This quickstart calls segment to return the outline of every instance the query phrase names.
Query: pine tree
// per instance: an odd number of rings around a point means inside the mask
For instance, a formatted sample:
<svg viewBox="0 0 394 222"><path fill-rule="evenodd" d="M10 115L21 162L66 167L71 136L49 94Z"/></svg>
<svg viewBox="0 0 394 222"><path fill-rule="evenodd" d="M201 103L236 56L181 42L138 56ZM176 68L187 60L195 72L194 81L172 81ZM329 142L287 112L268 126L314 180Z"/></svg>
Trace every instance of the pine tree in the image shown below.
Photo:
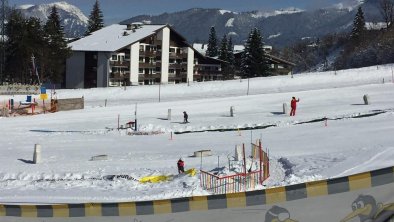
<svg viewBox="0 0 394 222"><path fill-rule="evenodd" d="M33 54L38 60L44 55L47 48L45 44L44 33L39 19L35 18L25 19L18 10L11 10L6 29L7 38L6 47L6 61L5 72L7 81L21 83L36 83L37 81L34 70L32 70L31 58Z"/></svg>
<svg viewBox="0 0 394 222"><path fill-rule="evenodd" d="M268 67L263 46L262 37L259 30L255 27L250 33L247 41L245 45L245 49L242 56L241 67L242 75L249 78L251 77L264 76L268 76Z"/></svg>
<svg viewBox="0 0 394 222"><path fill-rule="evenodd" d="M86 36L104 27L103 14L100 8L100 6L98 0L96 0L95 4L94 4L93 8L89 17L88 23L88 27L86 32L85 35Z"/></svg>
<svg viewBox="0 0 394 222"><path fill-rule="evenodd" d="M213 57L214 57L218 56L218 52L217 39L215 27L212 26L210 30L209 38L208 43L206 54L206 56Z"/></svg>
<svg viewBox="0 0 394 222"><path fill-rule="evenodd" d="M235 60L234 53L234 49L233 49L234 47L231 36L230 36L228 40L227 47L227 51L228 55L227 56L228 60L227 60L232 68L233 70L234 68Z"/></svg>
<svg viewBox="0 0 394 222"><path fill-rule="evenodd" d="M224 35L221 41L219 52L219 57L217 57L221 60L228 62L228 48L227 37L228 36Z"/></svg>
<svg viewBox="0 0 394 222"><path fill-rule="evenodd" d="M361 7L359 7L354 19L353 24L353 28L350 36L352 41L354 41L354 44L357 45L362 42L363 38L364 35L366 30L365 25L365 20L363 11Z"/></svg>
<svg viewBox="0 0 394 222"><path fill-rule="evenodd" d="M71 54L71 49L67 45L66 38L65 40L63 28L60 23L60 17L58 12L56 6L53 6L49 17L44 27L44 32L45 30L47 40L48 48L48 53L49 57L44 61L48 61L45 68L46 78L52 82L60 83L63 80L65 68L65 61Z"/></svg>

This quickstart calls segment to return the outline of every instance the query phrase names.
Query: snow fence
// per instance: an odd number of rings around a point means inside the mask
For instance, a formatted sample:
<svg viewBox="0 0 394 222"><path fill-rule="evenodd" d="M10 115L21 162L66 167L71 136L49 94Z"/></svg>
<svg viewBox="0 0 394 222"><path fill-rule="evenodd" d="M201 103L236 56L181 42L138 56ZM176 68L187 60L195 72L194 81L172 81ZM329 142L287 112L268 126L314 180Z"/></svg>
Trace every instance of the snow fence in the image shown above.
<svg viewBox="0 0 394 222"><path fill-rule="evenodd" d="M0 205L0 221L44 221L64 221L66 216L67 221L117 221L160 222L164 221L183 222L199 222L203 221L228 222L246 221L250 222L297 221L341 222L352 221L363 221L388 222L394 220L394 167L390 167L345 177L305 183L256 191L206 196L198 196L164 200L145 201L141 202L105 203L60 204L44 205Z"/></svg>

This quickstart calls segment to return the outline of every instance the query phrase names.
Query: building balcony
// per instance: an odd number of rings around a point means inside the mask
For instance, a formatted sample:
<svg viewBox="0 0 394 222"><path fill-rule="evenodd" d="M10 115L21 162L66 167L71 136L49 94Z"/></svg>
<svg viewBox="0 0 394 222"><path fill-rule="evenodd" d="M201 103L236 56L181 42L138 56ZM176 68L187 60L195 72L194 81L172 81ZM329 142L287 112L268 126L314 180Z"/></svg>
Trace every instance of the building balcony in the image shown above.
<svg viewBox="0 0 394 222"><path fill-rule="evenodd" d="M161 54L160 52L156 51L141 51L139 52L140 56L152 57L156 57L156 56Z"/></svg>
<svg viewBox="0 0 394 222"><path fill-rule="evenodd" d="M111 74L110 72L110 77L113 78L124 78L129 76L129 72L112 72Z"/></svg>
<svg viewBox="0 0 394 222"><path fill-rule="evenodd" d="M214 70L198 70L194 72L195 74L200 75L221 75L223 74L222 71Z"/></svg>
<svg viewBox="0 0 394 222"><path fill-rule="evenodd" d="M182 64L174 63L170 63L169 66L169 68L176 69L181 69L183 67L187 67L187 64Z"/></svg>
<svg viewBox="0 0 394 222"><path fill-rule="evenodd" d="M142 79L154 79L161 78L161 74L160 73L157 73L153 74L139 74L139 78Z"/></svg>
<svg viewBox="0 0 394 222"><path fill-rule="evenodd" d="M130 61L125 60L123 61L110 61L110 66L117 67L129 67L130 65Z"/></svg>
<svg viewBox="0 0 394 222"><path fill-rule="evenodd" d="M156 62L154 63L139 63L139 68L156 68L157 65Z"/></svg>
<svg viewBox="0 0 394 222"><path fill-rule="evenodd" d="M169 55L170 58L180 59L187 58L187 53L182 53L170 52Z"/></svg>

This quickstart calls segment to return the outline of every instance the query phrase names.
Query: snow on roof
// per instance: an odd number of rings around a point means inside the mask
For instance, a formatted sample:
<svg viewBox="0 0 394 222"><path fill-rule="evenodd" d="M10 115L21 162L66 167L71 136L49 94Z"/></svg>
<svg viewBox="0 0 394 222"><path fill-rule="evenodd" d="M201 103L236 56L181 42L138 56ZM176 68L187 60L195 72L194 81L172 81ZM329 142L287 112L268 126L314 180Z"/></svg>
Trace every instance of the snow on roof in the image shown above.
<svg viewBox="0 0 394 222"><path fill-rule="evenodd" d="M234 49L233 47L234 52L240 52L244 50L245 49L244 45L234 45Z"/></svg>
<svg viewBox="0 0 394 222"><path fill-rule="evenodd" d="M131 30L127 30L127 25L114 24L103 28L95 32L88 36L76 41L69 44L73 51L90 51L109 52L113 52L118 50L140 40L149 36L155 33L167 25L144 25L137 29Z"/></svg>
<svg viewBox="0 0 394 222"><path fill-rule="evenodd" d="M371 22L367 22L366 21L365 26L368 30L379 30L387 28L387 24L383 22L376 22L378 23Z"/></svg>
<svg viewBox="0 0 394 222"><path fill-rule="evenodd" d="M200 43L193 43L193 48L203 55L207 54L206 53L206 49L207 51L208 44Z"/></svg>

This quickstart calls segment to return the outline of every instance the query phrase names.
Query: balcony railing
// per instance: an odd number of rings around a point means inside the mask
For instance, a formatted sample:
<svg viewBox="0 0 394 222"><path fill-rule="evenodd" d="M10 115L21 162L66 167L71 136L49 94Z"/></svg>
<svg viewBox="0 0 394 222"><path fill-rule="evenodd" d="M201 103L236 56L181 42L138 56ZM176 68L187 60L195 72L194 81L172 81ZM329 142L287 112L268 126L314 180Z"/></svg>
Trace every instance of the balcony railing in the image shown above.
<svg viewBox="0 0 394 222"><path fill-rule="evenodd" d="M169 68L178 69L183 68L181 67L185 67L188 65L186 64L172 63L170 63L169 66Z"/></svg>
<svg viewBox="0 0 394 222"><path fill-rule="evenodd" d="M130 61L125 60L123 61L110 61L110 65L113 66L126 67L130 66Z"/></svg>
<svg viewBox="0 0 394 222"><path fill-rule="evenodd" d="M157 66L156 63L139 63L139 68L155 68Z"/></svg>
<svg viewBox="0 0 394 222"><path fill-rule="evenodd" d="M184 53L180 52L182 53L170 52L169 55L170 58L179 58L177 59L187 58L187 53Z"/></svg>
<svg viewBox="0 0 394 222"><path fill-rule="evenodd" d="M161 54L157 51L146 51L140 50L140 56L155 57L158 55L159 55Z"/></svg>

